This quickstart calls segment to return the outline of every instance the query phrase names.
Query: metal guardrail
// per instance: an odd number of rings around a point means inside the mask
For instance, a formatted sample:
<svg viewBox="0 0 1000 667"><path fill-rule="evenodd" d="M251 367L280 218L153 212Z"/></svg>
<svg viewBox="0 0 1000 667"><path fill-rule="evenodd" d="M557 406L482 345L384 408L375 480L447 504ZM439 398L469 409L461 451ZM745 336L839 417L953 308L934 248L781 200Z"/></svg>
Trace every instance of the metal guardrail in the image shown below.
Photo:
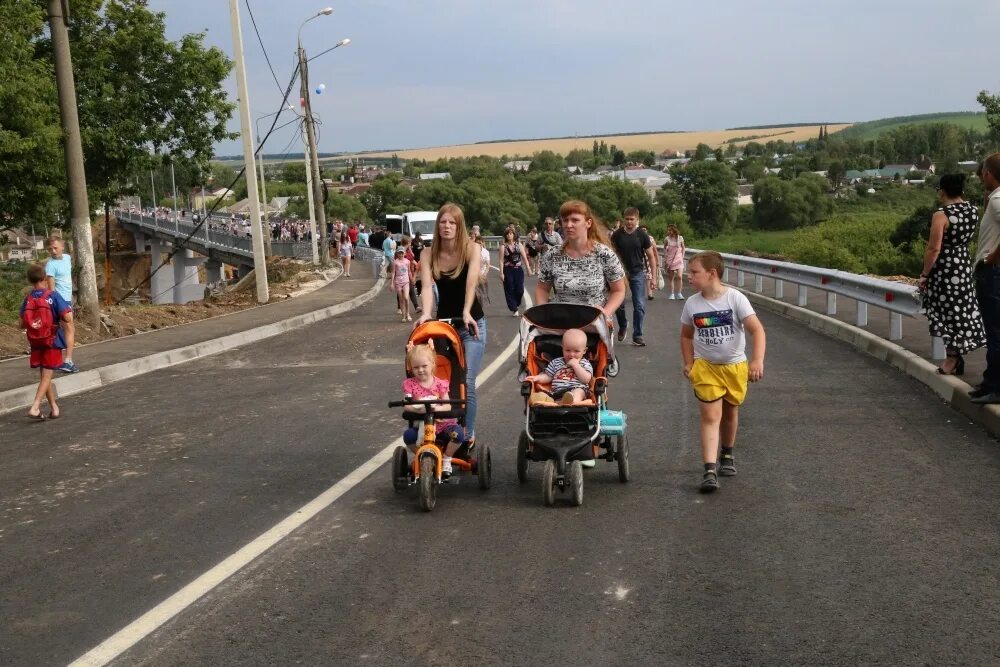
<svg viewBox="0 0 1000 667"><path fill-rule="evenodd" d="M722 254L725 270L724 281L732 283L730 273L736 271L735 285L744 288L746 273L754 276L754 292L763 293L763 278L768 277L775 281L775 298L784 299L784 282L794 283L798 287L797 306L805 307L808 303L808 288L818 289L826 293L826 315L835 315L837 311L837 295L853 299L857 305L855 325L862 328L868 325L868 306L875 306L890 311L889 340L900 340L902 336L902 320L903 316L914 317L924 312L918 290L911 285L841 271L779 261L727 254ZM933 357L944 358L944 348L939 339L935 339ZM701 251L696 249L687 249L686 259Z"/></svg>

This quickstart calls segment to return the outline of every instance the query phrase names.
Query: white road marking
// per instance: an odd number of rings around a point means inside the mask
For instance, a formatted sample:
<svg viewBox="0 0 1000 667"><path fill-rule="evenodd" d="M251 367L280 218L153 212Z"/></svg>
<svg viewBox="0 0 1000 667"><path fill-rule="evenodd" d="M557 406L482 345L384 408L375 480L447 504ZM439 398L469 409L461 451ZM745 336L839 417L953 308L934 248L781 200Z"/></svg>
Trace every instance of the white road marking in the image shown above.
<svg viewBox="0 0 1000 667"><path fill-rule="evenodd" d="M225 581L337 500L390 460L393 450L404 442L400 436L359 467L311 501L168 598L70 664L70 667L106 665ZM501 354L477 376L477 388L486 382L518 350L518 338L516 335ZM531 299L525 290L525 299L530 308Z"/></svg>

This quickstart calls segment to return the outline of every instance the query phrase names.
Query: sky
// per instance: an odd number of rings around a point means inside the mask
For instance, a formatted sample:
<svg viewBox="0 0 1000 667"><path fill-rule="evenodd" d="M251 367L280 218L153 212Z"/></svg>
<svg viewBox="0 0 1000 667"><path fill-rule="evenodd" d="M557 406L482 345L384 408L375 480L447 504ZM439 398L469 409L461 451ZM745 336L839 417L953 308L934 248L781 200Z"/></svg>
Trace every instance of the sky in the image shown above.
<svg viewBox="0 0 1000 667"><path fill-rule="evenodd" d="M981 109L974 99L982 88L1000 93L1000 74L991 45L1000 21L1000 3L964 0L844 0L822 3L799 0L680 2L650 0L239 0L253 118L276 111L295 65L296 34L301 23L328 5L335 11L310 21L302 30L302 43L310 57L349 37L352 43L310 62L310 86L326 85L322 95L312 94L313 109L321 121L319 147L322 152L415 148L493 140L668 130L708 130L753 125L859 121L910 114ZM168 38L206 30L206 42L233 56L229 3L221 0L148 0L151 10L165 12ZM301 149L292 126L269 137L265 152ZM282 89L271 75L247 13L248 1ZM239 140L219 143L217 155L242 154ZM235 74L225 84L234 102L236 97ZM230 128L240 129L235 112Z"/></svg>

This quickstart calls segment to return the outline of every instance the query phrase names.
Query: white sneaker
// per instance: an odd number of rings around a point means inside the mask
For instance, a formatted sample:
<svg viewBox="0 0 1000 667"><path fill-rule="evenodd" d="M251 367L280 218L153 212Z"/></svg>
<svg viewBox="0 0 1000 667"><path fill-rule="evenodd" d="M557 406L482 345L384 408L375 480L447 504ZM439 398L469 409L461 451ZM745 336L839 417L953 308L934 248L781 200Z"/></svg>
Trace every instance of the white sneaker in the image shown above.
<svg viewBox="0 0 1000 667"><path fill-rule="evenodd" d="M453 471L452 466L452 461L451 457L444 457L442 463L442 474L450 475Z"/></svg>
<svg viewBox="0 0 1000 667"><path fill-rule="evenodd" d="M590 460L585 460L581 461L581 463L582 467L587 468L594 468L596 465L596 461L592 459Z"/></svg>
<svg viewBox="0 0 1000 667"><path fill-rule="evenodd" d="M669 300L676 300L676 295L672 293L669 297Z"/></svg>
<svg viewBox="0 0 1000 667"><path fill-rule="evenodd" d="M400 315L402 315L402 310L398 308L397 310L397 314Z"/></svg>
<svg viewBox="0 0 1000 667"><path fill-rule="evenodd" d="M681 300L685 299L684 295L680 293L678 293L677 297L680 301Z"/></svg>

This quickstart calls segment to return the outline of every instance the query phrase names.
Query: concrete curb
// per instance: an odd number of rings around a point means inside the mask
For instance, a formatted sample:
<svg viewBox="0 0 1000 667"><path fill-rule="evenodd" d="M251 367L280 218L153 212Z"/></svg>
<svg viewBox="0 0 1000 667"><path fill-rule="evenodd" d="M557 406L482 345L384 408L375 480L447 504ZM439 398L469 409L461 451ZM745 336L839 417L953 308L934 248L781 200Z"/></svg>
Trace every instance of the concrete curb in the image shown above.
<svg viewBox="0 0 1000 667"><path fill-rule="evenodd" d="M58 377L54 382L59 397L65 397L102 387L115 382L229 350L312 324L343 313L363 305L375 298L384 287L385 279L384 273L368 291L345 302L269 324L186 346L74 374ZM32 384L0 393L0 415L31 406L38 384Z"/></svg>
<svg viewBox="0 0 1000 667"><path fill-rule="evenodd" d="M802 324L814 330L847 343L862 352L887 363L909 375L928 387L951 407L986 429L991 435L1000 437L1000 405L979 405L972 403L967 393L972 387L957 377L937 374L935 365L903 347L869 332L826 315L742 289L753 304Z"/></svg>

